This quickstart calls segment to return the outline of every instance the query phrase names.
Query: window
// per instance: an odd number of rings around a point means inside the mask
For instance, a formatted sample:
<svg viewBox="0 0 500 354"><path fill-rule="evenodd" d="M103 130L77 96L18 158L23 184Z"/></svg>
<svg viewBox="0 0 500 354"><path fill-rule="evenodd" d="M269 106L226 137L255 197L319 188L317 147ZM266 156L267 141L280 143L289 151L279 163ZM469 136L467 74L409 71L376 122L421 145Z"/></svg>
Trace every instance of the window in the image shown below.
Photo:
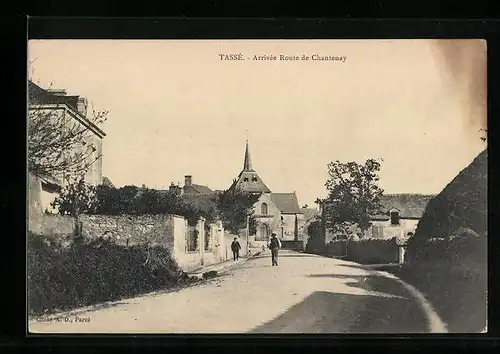
<svg viewBox="0 0 500 354"><path fill-rule="evenodd" d="M261 208L261 214L263 215L267 215L268 213L268 207L266 203L262 203Z"/></svg>
<svg viewBox="0 0 500 354"><path fill-rule="evenodd" d="M43 191L50 193L58 193L61 191L59 187L55 185L47 183L42 181L41 183L41 187Z"/></svg>
<svg viewBox="0 0 500 354"><path fill-rule="evenodd" d="M390 214L391 225L398 225L400 224L399 219L399 212L397 211L391 211Z"/></svg>
<svg viewBox="0 0 500 354"><path fill-rule="evenodd" d="M244 180L244 182L248 182L250 180L246 177L242 180Z"/></svg>
<svg viewBox="0 0 500 354"><path fill-rule="evenodd" d="M252 179L252 181L256 182L257 181L257 177L254 176Z"/></svg>

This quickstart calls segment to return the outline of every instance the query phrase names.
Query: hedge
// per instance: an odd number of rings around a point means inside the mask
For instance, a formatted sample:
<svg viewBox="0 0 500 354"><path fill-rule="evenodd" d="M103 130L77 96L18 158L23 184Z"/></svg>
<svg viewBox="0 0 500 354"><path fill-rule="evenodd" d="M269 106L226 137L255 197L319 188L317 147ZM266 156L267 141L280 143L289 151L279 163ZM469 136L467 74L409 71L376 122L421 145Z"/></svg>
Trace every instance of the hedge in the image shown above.
<svg viewBox="0 0 500 354"><path fill-rule="evenodd" d="M157 290L173 288L191 281L188 275L181 270L171 255L169 250L161 247L148 247L144 245L133 246L129 247L117 245L108 240L99 239L88 243L74 243L67 247L51 242L48 238L30 233L28 237L28 307L30 315L36 315L75 308L130 297Z"/></svg>

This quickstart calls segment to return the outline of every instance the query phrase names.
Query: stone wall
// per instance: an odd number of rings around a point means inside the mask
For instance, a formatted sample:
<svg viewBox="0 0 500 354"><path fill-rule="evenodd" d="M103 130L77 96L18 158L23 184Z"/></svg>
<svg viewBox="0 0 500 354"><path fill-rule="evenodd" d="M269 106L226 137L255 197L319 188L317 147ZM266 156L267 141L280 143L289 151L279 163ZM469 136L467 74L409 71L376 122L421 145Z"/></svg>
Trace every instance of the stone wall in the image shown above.
<svg viewBox="0 0 500 354"><path fill-rule="evenodd" d="M400 246L396 243L395 239L390 240L378 239L367 239L369 240L349 241L334 241L330 242L326 245L325 252L328 255L336 257L344 257L349 260L363 264L369 264L396 263L400 262Z"/></svg>
<svg viewBox="0 0 500 354"><path fill-rule="evenodd" d="M118 216L96 215L80 215L79 219L82 235L86 240L93 240L101 237L106 239L110 239L120 245L129 246L138 244L149 243L156 245L161 245L173 249L174 229L174 216L166 215L148 215L134 216L122 215ZM76 223L75 218L68 216L63 216L56 214L41 214L32 219L28 226L30 231L34 233L64 240L72 237L74 232Z"/></svg>
<svg viewBox="0 0 500 354"><path fill-rule="evenodd" d="M101 238L109 239L122 246L129 246L148 243L152 245L159 245L170 249L174 258L182 269L189 271L208 265L232 259L232 253L230 247L234 237L238 238L242 248L240 252L241 256L247 256L247 240L245 231L236 236L224 230L221 222L208 225L209 232L205 234L205 220L201 220L192 228L183 217L172 215L144 215L136 216L122 215L118 216L96 215L81 215L79 219L82 235L86 240ZM74 234L76 222L73 217L54 214L39 213L30 215L29 230L34 233L47 236L64 244L69 244ZM198 232L198 247L192 252L187 252L187 234L194 227ZM205 250L204 243L205 236L209 238L209 247Z"/></svg>

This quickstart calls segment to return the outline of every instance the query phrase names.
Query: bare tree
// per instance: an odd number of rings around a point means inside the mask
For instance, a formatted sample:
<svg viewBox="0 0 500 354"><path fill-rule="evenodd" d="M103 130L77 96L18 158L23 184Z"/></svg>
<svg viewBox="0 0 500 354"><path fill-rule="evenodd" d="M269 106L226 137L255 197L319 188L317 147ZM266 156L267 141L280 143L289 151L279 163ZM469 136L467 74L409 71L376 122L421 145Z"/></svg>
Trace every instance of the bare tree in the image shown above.
<svg viewBox="0 0 500 354"><path fill-rule="evenodd" d="M75 117L69 117L65 109L64 96L56 96L34 85L29 85L28 92L28 170L33 174L39 176L49 176L61 178L78 175L85 175L92 165L100 158L101 152L93 138L92 127L100 125L106 121L109 111L97 111L92 107L91 115L86 117L81 116ZM29 79L32 83L33 71L30 71ZM27 64L32 68L33 62Z"/></svg>

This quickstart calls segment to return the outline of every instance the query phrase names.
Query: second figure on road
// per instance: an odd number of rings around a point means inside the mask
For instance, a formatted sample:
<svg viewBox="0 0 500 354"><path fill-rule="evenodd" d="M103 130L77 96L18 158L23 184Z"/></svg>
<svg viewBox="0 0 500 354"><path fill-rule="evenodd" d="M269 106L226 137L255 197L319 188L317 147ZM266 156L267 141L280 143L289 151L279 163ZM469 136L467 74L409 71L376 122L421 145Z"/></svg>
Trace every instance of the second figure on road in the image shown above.
<svg viewBox="0 0 500 354"><path fill-rule="evenodd" d="M239 258L239 252L241 248L241 247L238 241L237 242L237 238L234 238L234 239L231 245L231 249L233 253L233 257L234 261L238 260Z"/></svg>
<svg viewBox="0 0 500 354"><path fill-rule="evenodd" d="M272 233L271 238L269 243L269 247L271 251L272 261L272 266L278 266L278 252L281 247L281 243L279 239L277 238L275 233Z"/></svg>

